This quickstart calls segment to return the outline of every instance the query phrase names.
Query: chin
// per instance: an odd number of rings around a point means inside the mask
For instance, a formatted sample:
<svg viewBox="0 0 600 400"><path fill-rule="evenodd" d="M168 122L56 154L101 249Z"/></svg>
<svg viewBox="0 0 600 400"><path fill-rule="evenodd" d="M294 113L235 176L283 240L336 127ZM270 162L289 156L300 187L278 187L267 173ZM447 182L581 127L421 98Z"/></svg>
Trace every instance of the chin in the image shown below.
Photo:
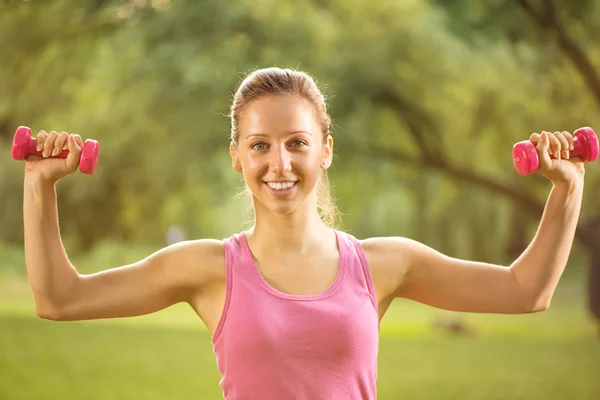
<svg viewBox="0 0 600 400"><path fill-rule="evenodd" d="M291 214L297 210L299 205L297 201L270 199L266 199L266 201L260 201L264 209L272 213L284 216Z"/></svg>
<svg viewBox="0 0 600 400"><path fill-rule="evenodd" d="M268 196L264 196L257 197L259 205L263 212L274 214L280 216L284 216L292 214L300 208L302 201L297 199L274 199Z"/></svg>
<svg viewBox="0 0 600 400"><path fill-rule="evenodd" d="M288 215L293 213L297 211L299 207L299 204L276 204L269 208L273 212L282 215Z"/></svg>

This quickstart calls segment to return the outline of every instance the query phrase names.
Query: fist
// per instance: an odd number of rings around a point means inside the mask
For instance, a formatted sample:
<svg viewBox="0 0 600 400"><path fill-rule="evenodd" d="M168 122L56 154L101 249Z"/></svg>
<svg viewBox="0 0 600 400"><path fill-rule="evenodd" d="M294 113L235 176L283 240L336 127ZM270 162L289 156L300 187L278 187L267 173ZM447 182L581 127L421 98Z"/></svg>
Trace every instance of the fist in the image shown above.
<svg viewBox="0 0 600 400"><path fill-rule="evenodd" d="M573 135L566 131L558 132L560 131L552 132L543 131L540 133L535 133L531 135L529 140L536 146L536 150L539 158L539 167L538 172L554 182L563 181L570 181L580 179L584 174L584 162L578 157L571 157L570 153L573 148Z"/></svg>
<svg viewBox="0 0 600 400"><path fill-rule="evenodd" d="M81 152L83 145L80 135L54 131L48 132L41 130L35 138L36 146L36 150L42 153L42 155L29 155L26 160L25 170L27 175L35 175L43 179L53 183L64 177L76 171L79 165ZM60 155L64 150L68 150L69 154L64 158L51 158Z"/></svg>

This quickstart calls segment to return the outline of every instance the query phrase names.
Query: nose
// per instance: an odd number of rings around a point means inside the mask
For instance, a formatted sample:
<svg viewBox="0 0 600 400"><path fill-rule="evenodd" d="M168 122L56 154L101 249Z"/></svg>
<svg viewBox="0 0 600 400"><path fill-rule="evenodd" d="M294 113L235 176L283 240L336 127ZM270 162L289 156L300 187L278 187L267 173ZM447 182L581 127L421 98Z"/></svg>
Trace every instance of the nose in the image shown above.
<svg viewBox="0 0 600 400"><path fill-rule="evenodd" d="M284 144L280 146L274 146L272 151L270 163L273 170L279 174L285 174L291 170L291 155Z"/></svg>

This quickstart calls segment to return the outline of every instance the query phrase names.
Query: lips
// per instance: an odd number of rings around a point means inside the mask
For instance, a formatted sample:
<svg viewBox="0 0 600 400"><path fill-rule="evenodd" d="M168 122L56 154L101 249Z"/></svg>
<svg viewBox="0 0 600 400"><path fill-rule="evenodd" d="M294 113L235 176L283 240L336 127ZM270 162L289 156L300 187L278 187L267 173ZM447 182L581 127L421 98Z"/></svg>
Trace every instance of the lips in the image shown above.
<svg viewBox="0 0 600 400"><path fill-rule="evenodd" d="M269 181L265 182L267 185L273 189L280 190L286 189L293 186L297 181L289 180L285 181Z"/></svg>
<svg viewBox="0 0 600 400"><path fill-rule="evenodd" d="M293 192L297 186L298 181L279 181L277 182L272 181L268 182L263 182L265 186L270 193L275 196L284 196L289 194Z"/></svg>

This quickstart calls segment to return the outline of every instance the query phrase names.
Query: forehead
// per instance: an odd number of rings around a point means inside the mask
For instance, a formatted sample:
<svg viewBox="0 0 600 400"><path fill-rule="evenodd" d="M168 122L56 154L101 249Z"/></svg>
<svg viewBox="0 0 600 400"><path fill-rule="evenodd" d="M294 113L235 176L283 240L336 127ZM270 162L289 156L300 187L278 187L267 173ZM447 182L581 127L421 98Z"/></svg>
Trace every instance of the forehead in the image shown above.
<svg viewBox="0 0 600 400"><path fill-rule="evenodd" d="M316 132L318 125L314 108L311 103L306 100L294 96L284 95L270 95L255 100L245 107L240 115L240 137L259 133L268 135L285 134L286 132L301 131Z"/></svg>

